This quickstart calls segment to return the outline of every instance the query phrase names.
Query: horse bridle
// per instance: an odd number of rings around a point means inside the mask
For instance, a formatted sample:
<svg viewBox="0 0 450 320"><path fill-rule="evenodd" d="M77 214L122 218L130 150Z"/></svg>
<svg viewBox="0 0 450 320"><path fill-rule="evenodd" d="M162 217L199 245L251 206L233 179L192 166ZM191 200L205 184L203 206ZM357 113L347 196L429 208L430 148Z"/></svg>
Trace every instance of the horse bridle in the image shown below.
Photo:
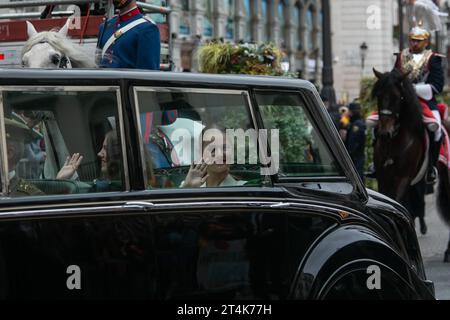
<svg viewBox="0 0 450 320"><path fill-rule="evenodd" d="M59 60L58 64L56 65L58 69L62 68L60 69L72 68L71 62L69 58L66 55L62 55ZM48 41L44 40L41 41L37 43L41 44L45 44L46 43L50 45L51 47L51 45Z"/></svg>

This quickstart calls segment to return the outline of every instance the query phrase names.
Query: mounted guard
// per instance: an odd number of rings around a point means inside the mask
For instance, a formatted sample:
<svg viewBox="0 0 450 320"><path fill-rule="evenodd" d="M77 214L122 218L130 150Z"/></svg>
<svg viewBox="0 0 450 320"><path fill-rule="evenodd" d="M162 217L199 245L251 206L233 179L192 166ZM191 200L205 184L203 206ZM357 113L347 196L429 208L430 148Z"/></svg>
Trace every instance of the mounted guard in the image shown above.
<svg viewBox="0 0 450 320"><path fill-rule="evenodd" d="M438 104L435 96L442 93L444 85L444 71L442 63L444 56L440 54L433 52L430 46L430 32L420 24L410 30L409 37L409 47L398 53L395 67L403 72L403 74L407 74L414 86L417 95L424 109L424 119L429 135L429 156L428 169L426 179L427 183L433 184L436 179L436 170L435 166L438 160L442 136L441 117L438 108Z"/></svg>

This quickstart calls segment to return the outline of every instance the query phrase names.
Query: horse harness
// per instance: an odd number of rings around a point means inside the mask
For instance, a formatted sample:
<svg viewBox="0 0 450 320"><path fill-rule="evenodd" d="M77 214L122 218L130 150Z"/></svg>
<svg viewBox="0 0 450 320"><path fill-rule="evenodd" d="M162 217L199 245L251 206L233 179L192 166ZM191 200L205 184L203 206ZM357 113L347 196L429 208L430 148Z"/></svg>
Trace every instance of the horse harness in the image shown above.
<svg viewBox="0 0 450 320"><path fill-rule="evenodd" d="M381 116L394 117L396 121L395 120L393 135L392 133L391 138L393 138L399 133L400 125L397 121L397 120L399 117L399 112L395 113L392 111L388 109L383 109L379 111L379 115ZM403 100L403 96L401 99Z"/></svg>
<svg viewBox="0 0 450 320"><path fill-rule="evenodd" d="M55 63L57 68L59 69L63 69L72 68L72 65L70 59L66 55L62 55L59 60L57 64ZM46 43L50 45L51 47L51 45L48 41L44 40L43 40L38 43L40 44L44 44Z"/></svg>

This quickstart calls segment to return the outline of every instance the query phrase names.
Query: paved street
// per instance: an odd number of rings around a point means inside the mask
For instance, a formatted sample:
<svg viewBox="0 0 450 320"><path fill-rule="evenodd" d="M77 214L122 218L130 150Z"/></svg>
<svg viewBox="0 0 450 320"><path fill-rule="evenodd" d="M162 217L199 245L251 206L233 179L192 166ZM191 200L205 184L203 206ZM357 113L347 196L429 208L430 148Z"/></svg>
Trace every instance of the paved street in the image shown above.
<svg viewBox="0 0 450 320"><path fill-rule="evenodd" d="M435 203L435 194L427 195L426 203L427 207L426 220L428 227L428 233L424 236L420 234L417 220L416 222L416 230L421 248L422 254L424 261L427 277L434 282L436 291L436 298L443 300L450 300L450 263L443 263L443 254L446 248L449 236L449 228L445 225L443 223L436 210Z"/></svg>

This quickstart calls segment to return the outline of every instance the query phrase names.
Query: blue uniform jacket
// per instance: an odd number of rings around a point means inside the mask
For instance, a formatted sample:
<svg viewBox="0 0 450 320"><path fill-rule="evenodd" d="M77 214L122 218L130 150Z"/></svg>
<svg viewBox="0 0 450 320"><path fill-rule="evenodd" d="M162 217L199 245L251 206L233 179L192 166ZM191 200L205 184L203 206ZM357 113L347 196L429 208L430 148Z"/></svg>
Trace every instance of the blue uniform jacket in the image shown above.
<svg viewBox="0 0 450 320"><path fill-rule="evenodd" d="M352 119L348 128L347 136L345 145L346 145L349 154L354 163L357 170L362 178L364 170L365 154L365 134L366 128L365 121L360 118L356 119Z"/></svg>
<svg viewBox="0 0 450 320"><path fill-rule="evenodd" d="M160 66L160 34L157 25L149 21L146 23L140 24L129 30L116 40L110 47L103 58L100 62L100 67L107 68L130 68L159 70ZM132 22L143 17L143 14L139 14L118 25L117 24L117 16L113 17L107 22L107 26L105 32L103 32L104 24L100 25L99 33L98 46L101 50L105 44L115 31Z"/></svg>

